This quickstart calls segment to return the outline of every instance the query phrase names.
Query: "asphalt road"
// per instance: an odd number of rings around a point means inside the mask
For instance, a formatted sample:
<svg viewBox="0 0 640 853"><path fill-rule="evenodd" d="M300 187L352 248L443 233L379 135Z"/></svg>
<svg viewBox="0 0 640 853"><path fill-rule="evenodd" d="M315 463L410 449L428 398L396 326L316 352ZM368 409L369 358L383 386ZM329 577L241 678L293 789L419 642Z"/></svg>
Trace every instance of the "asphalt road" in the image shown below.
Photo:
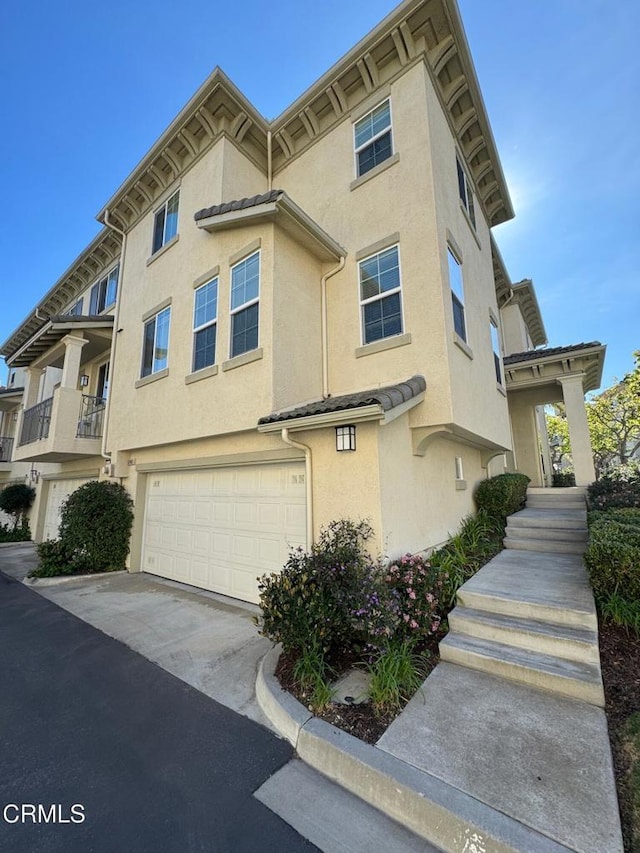
<svg viewBox="0 0 640 853"><path fill-rule="evenodd" d="M6 576L0 573L0 850L15 853L157 853L271 853L293 853L317 849L253 797L252 792L292 757L292 748L263 727L213 701L149 661Z"/></svg>

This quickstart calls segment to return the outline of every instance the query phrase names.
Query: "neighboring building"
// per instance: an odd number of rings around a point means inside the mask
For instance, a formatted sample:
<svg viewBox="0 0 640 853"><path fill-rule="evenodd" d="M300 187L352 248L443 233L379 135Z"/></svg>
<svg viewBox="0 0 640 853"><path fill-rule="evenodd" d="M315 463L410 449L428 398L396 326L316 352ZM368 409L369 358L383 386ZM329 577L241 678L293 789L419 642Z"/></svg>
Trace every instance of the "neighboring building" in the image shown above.
<svg viewBox="0 0 640 853"><path fill-rule="evenodd" d="M116 477L136 500L130 567L249 600L257 600L256 575L282 567L290 545L308 545L326 522L339 517L368 518L376 534L378 550L391 556L430 548L446 540L473 506L473 489L478 480L516 465L540 481L534 410L542 402L530 394L530 365L538 377L557 373L577 401L577 375L596 381L604 348L555 358L528 351L547 340L531 283L511 284L489 229L514 215L455 1L406 0L276 120L268 122L217 68L97 216L106 226L0 349L11 368L25 368L24 393L12 459L50 467L40 478L32 522L37 540L56 535L60 503L80 483L91 478ZM52 394L42 383L53 369L60 371Z"/></svg>

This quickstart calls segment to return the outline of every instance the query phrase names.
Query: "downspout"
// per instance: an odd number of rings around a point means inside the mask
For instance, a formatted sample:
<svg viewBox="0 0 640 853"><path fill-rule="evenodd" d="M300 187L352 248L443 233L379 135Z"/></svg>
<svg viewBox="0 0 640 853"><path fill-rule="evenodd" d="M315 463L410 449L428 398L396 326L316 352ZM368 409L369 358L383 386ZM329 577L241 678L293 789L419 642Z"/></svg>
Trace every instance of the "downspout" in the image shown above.
<svg viewBox="0 0 640 853"><path fill-rule="evenodd" d="M272 168L272 134L271 130L267 130L267 169L268 191L272 190L273 179Z"/></svg>
<svg viewBox="0 0 640 853"><path fill-rule="evenodd" d="M341 256L339 264L323 276L321 280L321 326L322 368L322 395L324 400L330 396L329 390L328 369L328 330L327 307L327 280L342 270L345 266L346 256Z"/></svg>
<svg viewBox="0 0 640 853"><path fill-rule="evenodd" d="M313 501L312 478L312 457L311 450L309 446L296 441L290 438L288 428L282 428L281 435L282 441L286 444L294 448L302 450L305 455L305 477L306 499L306 547L308 551L311 549L314 539L313 532Z"/></svg>
<svg viewBox="0 0 640 853"><path fill-rule="evenodd" d="M109 363L110 387L106 402L104 426L101 449L101 454L105 460L111 459L106 451L108 436L108 430L110 414L112 376L114 369L117 340L118 339L119 321L124 264L126 241L126 233L113 224L109 217L109 209L107 208L104 215L104 224L119 234L122 238L121 252L120 257L115 311Z"/></svg>

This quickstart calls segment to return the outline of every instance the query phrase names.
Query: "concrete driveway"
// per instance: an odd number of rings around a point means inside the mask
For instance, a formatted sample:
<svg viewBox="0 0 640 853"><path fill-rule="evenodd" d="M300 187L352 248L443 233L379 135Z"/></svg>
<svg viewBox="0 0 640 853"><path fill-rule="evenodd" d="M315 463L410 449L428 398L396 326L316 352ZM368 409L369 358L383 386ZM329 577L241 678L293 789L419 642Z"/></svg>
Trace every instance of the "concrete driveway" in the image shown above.
<svg viewBox="0 0 640 853"><path fill-rule="evenodd" d="M35 591L132 649L205 694L231 709L267 726L272 727L255 701L255 683L259 663L271 646L269 641L259 635L252 618L260 612L256 606L239 602L142 573L120 572L102 575L26 581ZM31 542L0 547L0 570L21 581L36 564L35 547Z"/></svg>

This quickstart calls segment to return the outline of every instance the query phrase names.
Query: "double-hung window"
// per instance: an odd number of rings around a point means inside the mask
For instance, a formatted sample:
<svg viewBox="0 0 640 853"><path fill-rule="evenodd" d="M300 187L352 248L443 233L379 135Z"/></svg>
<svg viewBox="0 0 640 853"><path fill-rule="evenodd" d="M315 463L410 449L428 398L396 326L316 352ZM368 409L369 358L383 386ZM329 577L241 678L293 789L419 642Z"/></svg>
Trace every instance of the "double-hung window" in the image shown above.
<svg viewBox="0 0 640 853"><path fill-rule="evenodd" d="M154 224L152 254L156 252L166 244L177 234L178 218L179 196L179 189L156 211L154 218Z"/></svg>
<svg viewBox="0 0 640 853"><path fill-rule="evenodd" d="M474 206L473 191L470 182L464 169L458 157L456 158L458 185L460 201L467 213L474 228L476 227L475 210Z"/></svg>
<svg viewBox="0 0 640 853"><path fill-rule="evenodd" d="M449 277L451 292L454 327L455 332L463 341L467 342L467 337L465 317L464 298L462 271L462 266L460 262L449 247L448 252L448 259Z"/></svg>
<svg viewBox="0 0 640 853"><path fill-rule="evenodd" d="M235 357L258 347L260 268L260 253L259 250L231 268L231 348L230 357Z"/></svg>
<svg viewBox="0 0 640 853"><path fill-rule="evenodd" d="M393 155L390 100L386 100L354 124L354 137L357 177L362 176Z"/></svg>
<svg viewBox="0 0 640 853"><path fill-rule="evenodd" d="M494 361L496 380L499 385L503 385L502 371L500 354L501 350L497 324L492 317L490 320L490 327L492 346Z"/></svg>
<svg viewBox="0 0 640 853"><path fill-rule="evenodd" d="M167 307L146 321L144 325L143 348L141 376L145 377L162 370L168 366L168 352L170 317L170 307Z"/></svg>
<svg viewBox="0 0 640 853"><path fill-rule="evenodd" d="M401 334L403 330L401 296L401 285L398 246L394 246L359 262L359 276L360 300L362 315L363 343L366 344L395 335Z"/></svg>
<svg viewBox="0 0 640 853"><path fill-rule="evenodd" d="M83 299L81 296L74 304L66 313L70 316L81 316L83 308Z"/></svg>
<svg viewBox="0 0 640 853"><path fill-rule="evenodd" d="M193 346L193 359L192 368L194 372L214 364L216 353L217 312L218 292L218 279L217 277L195 290Z"/></svg>
<svg viewBox="0 0 640 853"><path fill-rule="evenodd" d="M116 266L103 278L93 285L90 292L90 304L89 315L97 315L109 308L115 303L117 294L118 282L118 266Z"/></svg>

